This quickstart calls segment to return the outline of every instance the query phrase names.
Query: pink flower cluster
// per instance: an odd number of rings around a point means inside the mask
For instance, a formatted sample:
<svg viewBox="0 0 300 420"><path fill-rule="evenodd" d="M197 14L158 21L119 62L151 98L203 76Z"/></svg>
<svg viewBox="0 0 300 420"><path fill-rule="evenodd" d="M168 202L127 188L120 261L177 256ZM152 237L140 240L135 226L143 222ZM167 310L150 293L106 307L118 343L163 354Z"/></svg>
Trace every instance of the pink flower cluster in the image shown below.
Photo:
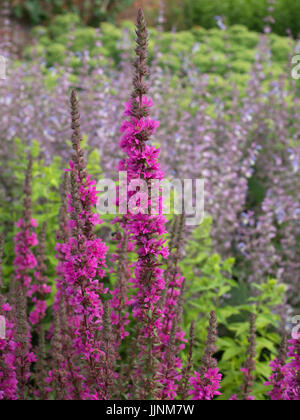
<svg viewBox="0 0 300 420"><path fill-rule="evenodd" d="M156 311L155 306L160 299L161 293L165 286L163 271L157 261L161 257L166 258L168 255L168 249L163 238L166 233L165 225L166 221L165 217L161 215L148 215L148 207L152 202L147 198L145 206L140 208L139 214L128 214L121 222L122 225L130 235L129 239L136 245L139 258L134 268L135 276L131 280L138 292L134 298L133 307L133 313L135 317L141 321L145 320L149 311ZM163 173L160 169L158 161L159 150L139 139L143 138L148 139L155 131L159 123L149 118L142 118L138 122L135 117L130 116L130 119L122 124L121 131L123 135L121 142L121 146L127 156L119 165L119 171L127 171L129 184L132 179L144 179L149 181L153 179L163 180ZM159 327L159 320L156 325L150 324L144 328L143 333L146 337L152 336L155 328ZM150 107L153 103L151 99L147 98L143 98L143 107ZM130 110L131 102L126 104L125 115L130 115ZM158 311L155 316L159 316Z"/></svg>
<svg viewBox="0 0 300 420"><path fill-rule="evenodd" d="M272 400L300 400L300 338L294 338L289 341L290 345L288 352L287 353L285 348L281 353L279 357L272 361L270 365L272 369L272 375L266 383L265 386L271 386L271 389L268 394ZM285 360L288 356L290 358L286 364Z"/></svg>
<svg viewBox="0 0 300 420"><path fill-rule="evenodd" d="M28 223L20 219L16 225L20 230L16 235L14 239L15 243L15 258L14 262L15 270L15 277L16 281L20 283L29 290L32 281L32 277L28 273L29 270L33 270L37 264L36 259L33 252L32 252L31 248L37 245L38 243L37 237L33 229L37 227L37 222L33 219Z"/></svg>
<svg viewBox="0 0 300 420"><path fill-rule="evenodd" d="M285 385L284 381L286 373L286 371L285 366L283 362L276 358L270 364L270 366L272 370L272 374L269 379L265 384L267 386L272 386L272 390L268 392L269 397L270 395L271 400L284 400L285 389Z"/></svg>
<svg viewBox="0 0 300 420"><path fill-rule="evenodd" d="M219 373L219 368L210 368L199 372L195 371L193 376L190 380L190 384L192 388L189 393L193 400L212 400L216 396L221 395L222 394L218 391L221 387L220 383L223 376Z"/></svg>
<svg viewBox="0 0 300 420"><path fill-rule="evenodd" d="M284 400L300 400L300 338L290 340L290 344L288 355L291 358L289 362L285 365L284 370Z"/></svg>

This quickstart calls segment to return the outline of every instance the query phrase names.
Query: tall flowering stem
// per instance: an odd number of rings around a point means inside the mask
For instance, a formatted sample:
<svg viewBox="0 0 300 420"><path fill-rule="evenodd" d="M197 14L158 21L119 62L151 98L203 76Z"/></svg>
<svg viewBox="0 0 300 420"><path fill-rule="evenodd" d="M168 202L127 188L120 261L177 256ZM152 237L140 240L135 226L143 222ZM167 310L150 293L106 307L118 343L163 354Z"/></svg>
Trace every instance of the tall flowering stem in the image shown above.
<svg viewBox="0 0 300 420"><path fill-rule="evenodd" d="M48 278L46 274L47 269L46 262L46 243L47 223L45 222L42 226L38 242L39 242L39 246L37 250L37 255L36 259L37 263L36 269L34 273L34 281L32 285L28 294L32 301L34 305L34 307L29 316L29 320L32 325L37 325L41 323L44 318L46 314L47 306L46 300L51 292L51 286L48 285Z"/></svg>
<svg viewBox="0 0 300 420"><path fill-rule="evenodd" d="M128 243L126 232L123 236L119 231L115 238L118 242L116 254L112 255L112 263L117 265L116 271L117 281L111 293L112 297L110 301L111 313L111 321L113 326L114 336L114 341L116 350L121 343L129 334L125 327L129 324L129 310L130 300L128 296L129 290L129 281L131 274L128 259L128 252L132 245Z"/></svg>
<svg viewBox="0 0 300 420"><path fill-rule="evenodd" d="M133 287L138 290L133 300L133 315L137 320L140 327L138 335L139 360L136 375L138 379L139 397L143 399L151 397L155 386L154 375L156 363L154 357L160 342L158 334L161 327L161 320L162 310L158 307L162 292L166 286L161 265L161 257L165 258L169 255L163 236L166 232L165 224L166 220L161 214L157 215L148 214L152 204L149 193L152 181L157 180L161 181L164 175L160 168L158 161L160 151L148 143L159 125L157 121L150 119L149 114L150 109L154 104L150 97L145 96L148 92L148 87L143 78L149 74L147 64L146 65L148 36L143 10L139 9L137 19L137 44L136 53L137 57L134 64L135 70L133 81L134 88L130 100L126 105L125 114L128 118L122 125L121 130L123 134L120 145L127 157L120 162L118 170L127 172L128 183L134 180L144 180L148 188L148 192L139 193L140 212L130 211L120 220L122 228L130 235L128 239L136 245L138 260L134 266ZM133 198L134 193L130 192L128 197Z"/></svg>
<svg viewBox="0 0 300 420"><path fill-rule="evenodd" d="M61 205L59 213L59 228L57 234L57 253L56 257L58 261L57 268L57 280L56 278L57 291L53 306L53 316L54 320L53 325L53 334L51 342L51 368L49 376L46 380L50 384L49 391L53 391L55 400L77 400L81 399L81 379L80 370L76 366L77 357L72 350L72 345L73 333L68 324L68 320L72 313L72 307L70 306L66 297L66 286L64 272L65 269L64 264L67 251L63 245L69 242L71 231L69 225L68 201L70 194L70 177L68 172L65 171L61 188Z"/></svg>
<svg viewBox="0 0 300 420"><path fill-rule="evenodd" d="M196 323L192 322L190 327L189 338L189 342L188 346L189 350L186 364L182 370L182 378L180 382L178 393L180 396L182 400L186 400L188 396L189 388L189 383L192 372L193 366L193 353L195 341L195 324Z"/></svg>
<svg viewBox="0 0 300 420"><path fill-rule="evenodd" d="M183 310L185 287L185 280L180 271L179 263L182 256L184 223L185 219L183 215L175 218L173 231L171 236L170 247L170 254L168 260L167 268L165 272L166 286L162 294L160 305L163 311L162 322L160 333L162 344L160 352L160 358L161 362L158 371L157 379L160 386L158 394L158 399L173 399L177 396L178 384L181 379L182 362L180 356L180 351L184 349L186 340L185 333L181 327Z"/></svg>
<svg viewBox="0 0 300 420"><path fill-rule="evenodd" d="M77 371L71 373L78 375L76 382L80 381L80 399L109 399L105 383L106 354L102 347L103 311L102 298L106 292L101 281L105 273L105 259L107 248L101 239L96 238L95 227L101 223L97 214L92 211L97 202L96 191L96 184L87 173L84 153L81 147L82 138L80 128L80 120L77 95L74 90L71 95L72 123L72 143L74 152L68 168L71 178L71 193L69 197L69 204L68 211L70 215L69 226L71 234L66 243L57 245L57 250L63 257L59 270L63 275L63 282L57 282L60 295L66 298L66 307L70 308L67 321L67 325L71 332L73 357L81 361ZM74 385L74 381L70 377L70 389ZM78 392L74 389L74 393Z"/></svg>
<svg viewBox="0 0 300 420"><path fill-rule="evenodd" d="M243 373L242 398L244 400L254 400L254 398L251 394L253 390L254 381L255 379L254 375L256 368L255 357L256 359L256 315L252 313L250 316L250 331L248 340L249 342L249 347L247 352L248 356L243 368L241 370Z"/></svg>
<svg viewBox="0 0 300 420"><path fill-rule="evenodd" d="M44 222L38 238L39 246L37 252L37 266L34 275L34 280L29 295L34 305L33 309L29 315L29 320L32 325L35 326L35 330L38 337L38 345L35 351L37 358L37 362L35 368L35 378L37 389L35 392L35 397L45 401L48 396L46 384L47 370L47 357L45 337L45 331L43 321L46 315L47 305L46 300L51 292L51 286L48 285L49 280L46 274L47 269L46 260L46 245L47 223Z"/></svg>
<svg viewBox="0 0 300 420"><path fill-rule="evenodd" d="M0 236L0 315L5 321L6 332L5 333L5 337L0 337L0 400L17 400L17 382L15 358L14 352L16 347L16 343L14 339L14 324L12 321L12 307L6 301L3 289L2 270L4 247L4 236L2 233Z"/></svg>
<svg viewBox="0 0 300 420"><path fill-rule="evenodd" d="M32 279L30 271L36 267L37 263L36 259L31 249L38 244L37 236L34 230L37 226L37 222L32 217L32 169L33 163L32 156L29 154L24 188L23 217L16 223L19 230L14 239L15 243L15 258L14 262L15 270L15 281L22 286L25 294L27 294L31 287Z"/></svg>
<svg viewBox="0 0 300 420"><path fill-rule="evenodd" d="M31 333L27 318L27 300L28 296L32 296L32 270L36 268L37 262L32 250L38 243L37 236L34 230L37 226L37 222L32 217L32 172L33 160L30 154L28 156L28 165L26 173L24 188L23 217L16 223L19 230L14 238L15 244L15 257L14 262L15 270L14 281L16 298L14 311L15 315L14 319L15 327L15 339L16 343L15 354L16 371L18 383L18 398L22 400L26 398L26 387L31 375L31 364L36 361L36 357L31 351Z"/></svg>
<svg viewBox="0 0 300 420"><path fill-rule="evenodd" d="M210 317L207 342L202 360L202 365L199 370L194 372L194 376L190 377L190 384L191 388L188 393L192 398L194 400L212 400L216 396L221 395L219 391L222 377L217 366L217 360L213 356L217 350L216 344L217 338L217 320L215 312L211 311Z"/></svg>

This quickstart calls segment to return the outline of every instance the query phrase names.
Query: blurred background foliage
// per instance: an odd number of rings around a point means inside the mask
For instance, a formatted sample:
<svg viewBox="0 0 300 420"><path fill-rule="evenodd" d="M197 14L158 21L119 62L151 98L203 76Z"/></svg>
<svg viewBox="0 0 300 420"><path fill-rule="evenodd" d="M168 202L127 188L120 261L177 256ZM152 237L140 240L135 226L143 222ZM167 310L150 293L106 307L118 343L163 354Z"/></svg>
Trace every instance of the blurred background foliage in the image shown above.
<svg viewBox="0 0 300 420"><path fill-rule="evenodd" d="M116 14L128 6L132 4L132 0L12 0L12 4L15 15L19 18L23 18L29 21L33 24L50 21L56 15L71 12L77 13L85 23L96 24L105 20L113 20Z"/></svg>
<svg viewBox="0 0 300 420"><path fill-rule="evenodd" d="M196 26L210 29L218 26L218 17L222 17L225 25L245 25L249 30L262 32L265 24L264 19L268 14L268 0L164 0L164 7L166 11L165 29L169 30L175 27L179 30L188 30ZM157 17L162 0L85 0L11 0L15 15L19 18L25 19L33 24L38 24L51 21L55 15L70 12L78 13L84 22L97 26L101 21L112 21L121 19L123 14L127 16L133 15L138 6L143 6L153 22ZM296 0L277 0L274 6L275 10L273 14L275 21L272 27L274 33L281 35L286 35L286 30L290 29L295 37L300 33L300 24L299 20L300 10L300 2Z"/></svg>
<svg viewBox="0 0 300 420"><path fill-rule="evenodd" d="M150 28L149 54L151 60L155 59L160 66L178 76L183 77L191 65L198 69L200 73L209 74L212 79L212 88L217 85L219 89L226 90L225 79L229 77L235 83L241 87L247 83L249 76L249 72L255 60L256 50L259 40L259 34L253 31L249 31L245 25L233 25L226 31L196 27L190 31L168 32L161 32L155 27ZM119 27L109 22L100 23L100 29L84 25L76 13L57 16L48 26L36 26L33 31L37 43L25 49L25 55L29 59L37 53L44 58L48 68L52 67L57 64L64 65L68 59L68 51L72 51L75 56L70 63L75 73L79 71L82 61L82 54L88 50L91 67L93 67L94 57L101 55L102 59L101 65L108 64L117 68L122 60L122 54L133 54L134 40L134 24L130 21L123 21ZM271 45L272 61L272 78L284 72L288 56L296 44L292 38L284 37L272 33L269 37Z"/></svg>

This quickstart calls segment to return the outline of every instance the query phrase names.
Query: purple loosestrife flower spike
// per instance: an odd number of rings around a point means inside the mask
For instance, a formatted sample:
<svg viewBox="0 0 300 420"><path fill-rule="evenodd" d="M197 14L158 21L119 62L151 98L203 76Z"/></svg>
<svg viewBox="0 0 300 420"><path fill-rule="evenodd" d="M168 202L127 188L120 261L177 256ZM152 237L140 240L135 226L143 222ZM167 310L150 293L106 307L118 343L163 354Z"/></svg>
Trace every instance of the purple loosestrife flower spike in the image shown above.
<svg viewBox="0 0 300 420"><path fill-rule="evenodd" d="M34 281L28 294L32 301L34 305L34 307L29 316L29 320L32 325L40 325L46 314L47 306L46 300L51 292L51 286L48 285L48 278L46 274L47 269L46 262L46 246L47 224L48 223L44 222L41 229L38 240L39 244L37 251L37 255L36 259L37 263L36 269L34 275Z"/></svg>
<svg viewBox="0 0 300 420"><path fill-rule="evenodd" d="M255 379L254 375L256 368L255 360L256 356L256 315L252 313L250 316L250 331L248 340L249 342L249 347L247 353L248 357L245 363L243 368L241 370L243 373L242 398L244 400L254 400L254 396L251 396Z"/></svg>
<svg viewBox="0 0 300 420"><path fill-rule="evenodd" d="M37 227L37 222L32 217L32 167L33 163L31 154L28 157L28 165L26 173L24 188L23 217L16 223L19 230L15 237L15 258L14 262L15 270L15 279L17 283L21 284L26 294L31 291L30 290L32 280L30 272L32 270L36 267L37 263L31 248L38 244L37 237L33 229Z"/></svg>
<svg viewBox="0 0 300 420"><path fill-rule="evenodd" d="M81 361L75 370L69 370L69 388L74 395L78 392L75 384L81 383L80 399L87 400L99 400L108 398L105 380L105 367L103 345L101 338L101 332L103 328L103 309L102 298L107 292L101 281L105 273L105 260L107 248L101 240L96 237L95 226L101 224L98 215L92 212L97 203L96 188L96 183L87 172L83 151L81 147L82 138L80 128L80 119L76 92L72 91L71 97L72 137L73 154L67 171L71 173L71 191L68 210L70 217L69 223L70 235L67 242L57 244L60 262L58 268L60 276L57 283L58 299L64 297L67 314L67 321L72 341L72 346L69 361L77 359ZM51 371L48 380L51 384Z"/></svg>
<svg viewBox="0 0 300 420"><path fill-rule="evenodd" d="M23 217L16 223L19 230L14 238L15 244L15 257L14 262L15 272L13 282L14 285L15 301L14 309L15 317L14 321L15 325L15 339L16 343L15 350L15 354L16 372L18 384L18 399L25 399L26 391L26 387L31 375L30 368L31 364L37 360L31 350L31 334L27 319L27 296L32 296L33 285L32 284L32 275L31 271L36 267L37 262L31 248L38 244L37 237L33 229L37 227L37 222L32 217L32 170L33 162L32 157L29 153L24 188Z"/></svg>
<svg viewBox="0 0 300 420"><path fill-rule="evenodd" d="M31 338L30 329L27 320L27 299L21 284L19 283L16 287L16 298L15 321L16 327L15 336L16 346L15 353L16 373L18 384L18 389L17 394L19 400L24 400L27 398L28 384L31 374L30 368L32 363L36 361L35 355L31 352Z"/></svg>
<svg viewBox="0 0 300 420"><path fill-rule="evenodd" d="M17 345L15 341L15 320L12 312L13 306L8 303L4 294L2 276L2 269L4 246L4 234L0 234L0 316L4 318L6 330L4 339L0 337L0 400L17 400L18 394L18 383L16 371L16 364L15 351Z"/></svg>
<svg viewBox="0 0 300 420"><path fill-rule="evenodd" d="M137 46L135 50L137 56L134 63L135 71L133 82L134 89L132 93L132 98L131 115L137 118L138 120L149 115L149 109L147 106L143 106L142 100L143 96L147 94L149 90L148 85L144 82L143 78L149 75L149 70L147 64L147 57L148 35L144 14L142 9L139 9L137 16L136 33L137 37L136 40Z"/></svg>
<svg viewBox="0 0 300 420"><path fill-rule="evenodd" d="M56 285L57 283L57 291L53 305L54 331L51 342L52 346L51 357L51 370L47 382L52 385L48 387L50 391L53 391L55 400L69 400L73 399L77 400L81 400L81 378L76 367L77 357L72 350L72 329L69 328L68 323L73 310L67 299L66 291L67 285L65 281L64 269L65 269L64 263L66 258L67 248L63 245L68 244L71 232L69 221L68 202L71 190L69 173L65 171L61 188L61 205L59 215L59 229L56 236L58 241L56 258L58 259Z"/></svg>
<svg viewBox="0 0 300 420"><path fill-rule="evenodd" d="M179 263L182 256L184 221L184 215L176 217L174 225L174 234L171 238L171 244L173 248L173 252L169 255L167 267L165 274L166 286L162 293L160 302L160 307L163 311L162 324L160 331L160 336L162 340L160 355L161 364L158 368L158 381L162 389L160 390L159 399L174 399L177 395L178 384L181 379L182 362L179 356L180 351L184 349L186 340L185 333L180 326L182 322L185 290L185 280L180 271ZM173 340L172 347L174 353L170 352L171 340Z"/></svg>
<svg viewBox="0 0 300 420"><path fill-rule="evenodd" d="M152 181L161 181L164 175L158 162L159 150L147 142L160 124L158 122L149 118L149 111L153 104L152 98L144 96L148 91L148 87L144 81L144 77L148 75L148 68L146 63L148 36L143 12L140 8L138 12L136 32L137 38L136 59L134 65L135 69L133 81L133 90L130 102L126 103L125 114L128 118L122 125L121 130L123 134L120 145L127 157L119 163L119 170L127 172L128 183L136 179L146 181L148 192L142 192L140 198L140 211L136 213L131 211L122 218L117 220L129 235L128 240L136 246L139 260L134 264L134 276L132 280L133 285L137 290L137 294L133 298L133 315L138 320L139 328L137 340L138 355L137 370L135 377L137 383L135 389L139 388L139 395L140 399L149 398L154 395L156 385L154 377L157 366L158 355L162 338L158 335L162 325L162 310L158 307L162 292L165 287L161 258L168 257L168 251L163 236L166 232L166 219L161 215L150 215L149 210L153 204L149 195L149 191ZM132 192L129 199L135 198Z"/></svg>
<svg viewBox="0 0 300 420"><path fill-rule="evenodd" d="M208 334L206 346L202 360L202 365L199 370L194 372L194 376L190 377L190 384L191 388L188 393L192 398L194 400L212 400L216 396L221 395L219 391L222 377L217 366L217 360L213 356L217 350L216 344L217 338L217 321L215 312L213 310L210 315Z"/></svg>

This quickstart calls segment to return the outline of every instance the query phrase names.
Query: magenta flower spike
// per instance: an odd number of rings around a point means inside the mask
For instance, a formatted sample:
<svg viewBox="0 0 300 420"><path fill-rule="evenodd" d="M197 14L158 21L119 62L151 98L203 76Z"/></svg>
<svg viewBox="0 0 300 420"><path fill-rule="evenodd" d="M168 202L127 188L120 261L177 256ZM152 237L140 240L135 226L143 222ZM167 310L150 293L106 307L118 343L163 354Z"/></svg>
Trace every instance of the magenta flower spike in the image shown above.
<svg viewBox="0 0 300 420"><path fill-rule="evenodd" d="M95 234L95 226L102 223L98 216L92 211L97 202L96 187L96 182L92 180L86 169L84 154L80 144L82 140L80 129L78 103L75 91L73 91L71 97L72 119L72 127L73 131L72 140L74 152L67 171L71 174L71 193L69 197L69 203L68 210L70 218L69 223L70 234L65 243L58 243L57 248L60 261L58 271L61 275L57 285L60 299L64 297L68 315L67 324L73 344L69 348L69 359L73 362L77 361L75 372L69 368L68 379L68 388L73 397L79 399L109 399L105 385L105 353L102 348L103 312L102 298L107 292L101 281L105 273L105 262L107 247ZM51 373L47 381L51 384Z"/></svg>
<svg viewBox="0 0 300 420"><path fill-rule="evenodd" d="M140 326L139 336L140 366L139 374L143 377L140 384L141 388L140 396L144 398L152 393L154 385L154 363L153 356L159 343L158 333L162 324L162 311L158 305L165 286L164 273L161 267L163 261L168 255L168 249L163 238L166 231L165 225L166 219L162 214L154 215L150 214L151 200L149 193L152 180L162 180L164 175L158 161L160 150L148 142L159 126L159 122L150 118L150 109L153 105L153 100L147 95L149 88L143 79L148 75L147 58L147 52L148 34L143 11L139 9L137 19L137 44L132 96L130 101L126 103L124 115L129 118L122 124L121 130L123 134L120 145L126 156L119 164L119 171L127 171L128 184L137 179L145 181L148 188L148 194L140 195L140 211L137 213L130 210L120 221L122 226L129 236L129 241L135 243L138 259L134 266L134 277L130 280L137 292L133 299L133 314ZM134 193L129 193L131 199Z"/></svg>

